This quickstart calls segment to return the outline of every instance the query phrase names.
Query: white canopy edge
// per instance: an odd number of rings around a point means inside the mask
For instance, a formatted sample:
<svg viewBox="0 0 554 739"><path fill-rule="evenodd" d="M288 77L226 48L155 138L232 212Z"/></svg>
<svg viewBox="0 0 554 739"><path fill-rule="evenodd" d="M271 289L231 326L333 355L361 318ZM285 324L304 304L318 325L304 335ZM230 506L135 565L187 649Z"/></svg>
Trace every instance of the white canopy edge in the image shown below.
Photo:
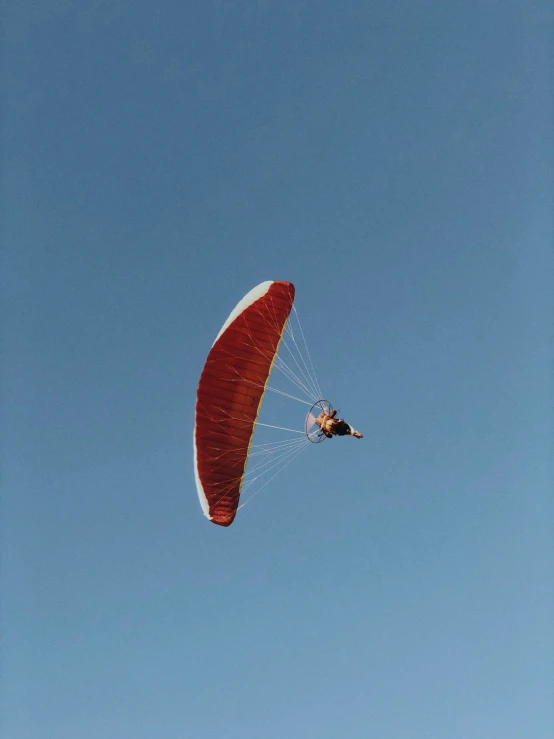
<svg viewBox="0 0 554 739"><path fill-rule="evenodd" d="M218 334L212 346L213 346L229 326L240 314L268 292L274 281L266 281L253 288L237 305L226 320Z"/></svg>

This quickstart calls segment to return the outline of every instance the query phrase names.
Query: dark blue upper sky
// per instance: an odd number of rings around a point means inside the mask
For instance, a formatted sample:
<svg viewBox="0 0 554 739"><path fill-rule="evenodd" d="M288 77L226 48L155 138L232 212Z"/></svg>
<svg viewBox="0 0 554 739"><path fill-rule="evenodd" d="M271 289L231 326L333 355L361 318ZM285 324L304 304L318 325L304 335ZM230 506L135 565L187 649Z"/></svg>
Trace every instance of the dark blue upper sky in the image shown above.
<svg viewBox="0 0 554 739"><path fill-rule="evenodd" d="M2 364L3 569L2 732L9 739L550 739L554 731L551 698L554 670L552 406L552 12L542 0L488 2L259 0L35 2L19 0L5 6L5 114L3 143ZM290 280L324 393L365 436L364 440L338 439L307 451L256 497L228 530L210 525L200 513L192 469L192 428L197 380L211 343L235 303L257 283L272 279ZM290 423L302 427L304 409Z"/></svg>

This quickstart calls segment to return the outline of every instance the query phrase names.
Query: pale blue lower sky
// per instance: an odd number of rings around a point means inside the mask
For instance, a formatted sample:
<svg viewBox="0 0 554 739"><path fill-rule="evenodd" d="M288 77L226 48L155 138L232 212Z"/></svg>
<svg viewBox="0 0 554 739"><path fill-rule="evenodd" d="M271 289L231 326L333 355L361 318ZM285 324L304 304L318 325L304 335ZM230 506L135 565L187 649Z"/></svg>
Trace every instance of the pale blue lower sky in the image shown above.
<svg viewBox="0 0 554 739"><path fill-rule="evenodd" d="M37 4L20 0L5 7L7 105L4 132L2 292L2 733L8 739L369 739L549 739L553 735L552 346L552 12L544 2L292 2L110 2ZM324 393L366 437L334 440L306 452L246 507L228 531L209 524L200 513L192 469L192 426L197 380L211 343L234 304L253 286L266 279L291 280Z"/></svg>

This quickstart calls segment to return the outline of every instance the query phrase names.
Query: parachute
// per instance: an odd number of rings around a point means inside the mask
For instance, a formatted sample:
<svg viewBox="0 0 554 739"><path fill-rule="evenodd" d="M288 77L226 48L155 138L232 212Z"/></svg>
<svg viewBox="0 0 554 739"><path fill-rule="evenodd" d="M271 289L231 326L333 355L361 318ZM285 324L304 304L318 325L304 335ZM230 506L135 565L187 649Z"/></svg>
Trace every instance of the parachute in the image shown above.
<svg viewBox="0 0 554 739"><path fill-rule="evenodd" d="M201 374L197 393L194 434L194 467L196 484L201 506L206 517L214 523L226 527L231 525L239 508L243 506L304 450L329 438L348 435L362 439L363 435L337 416L338 411L323 397L294 303L295 289L291 282L267 281L254 288L240 301L223 325L213 344ZM275 422L285 398L306 405L309 409L303 428L288 428ZM274 367L297 387L294 395L267 383ZM271 424L260 422L259 414L266 391L272 391L280 396L278 408L271 409L271 403L264 403L264 415L270 412ZM280 436L278 441L264 441L268 429ZM247 500L239 505L241 494L248 489L251 493ZM292 438L282 438L283 431L292 433ZM256 442L252 442L256 428Z"/></svg>
<svg viewBox="0 0 554 739"><path fill-rule="evenodd" d="M256 422L269 379L294 301L295 290L292 283L283 281L267 281L252 289L238 304L223 325L209 353L199 381L195 414L194 441L194 464L196 485L203 512L213 523L228 527L235 518Z"/></svg>

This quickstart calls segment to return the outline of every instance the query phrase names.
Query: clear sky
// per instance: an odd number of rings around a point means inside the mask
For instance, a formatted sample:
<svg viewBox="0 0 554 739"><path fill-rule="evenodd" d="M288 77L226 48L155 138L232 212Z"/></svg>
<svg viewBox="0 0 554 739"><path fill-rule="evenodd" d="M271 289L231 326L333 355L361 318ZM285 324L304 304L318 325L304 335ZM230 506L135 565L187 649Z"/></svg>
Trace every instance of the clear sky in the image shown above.
<svg viewBox="0 0 554 739"><path fill-rule="evenodd" d="M2 737L13 739L548 739L554 735L552 385L552 13L546 0L441 2L425 0L200 0L55 0L45 3L15 0L4 5L5 106L2 187ZM192 427L197 380L211 343L236 302L258 283L273 278L295 283L299 310L325 394L366 438L328 441L304 454L247 506L228 530L213 526L201 515L192 470Z"/></svg>

